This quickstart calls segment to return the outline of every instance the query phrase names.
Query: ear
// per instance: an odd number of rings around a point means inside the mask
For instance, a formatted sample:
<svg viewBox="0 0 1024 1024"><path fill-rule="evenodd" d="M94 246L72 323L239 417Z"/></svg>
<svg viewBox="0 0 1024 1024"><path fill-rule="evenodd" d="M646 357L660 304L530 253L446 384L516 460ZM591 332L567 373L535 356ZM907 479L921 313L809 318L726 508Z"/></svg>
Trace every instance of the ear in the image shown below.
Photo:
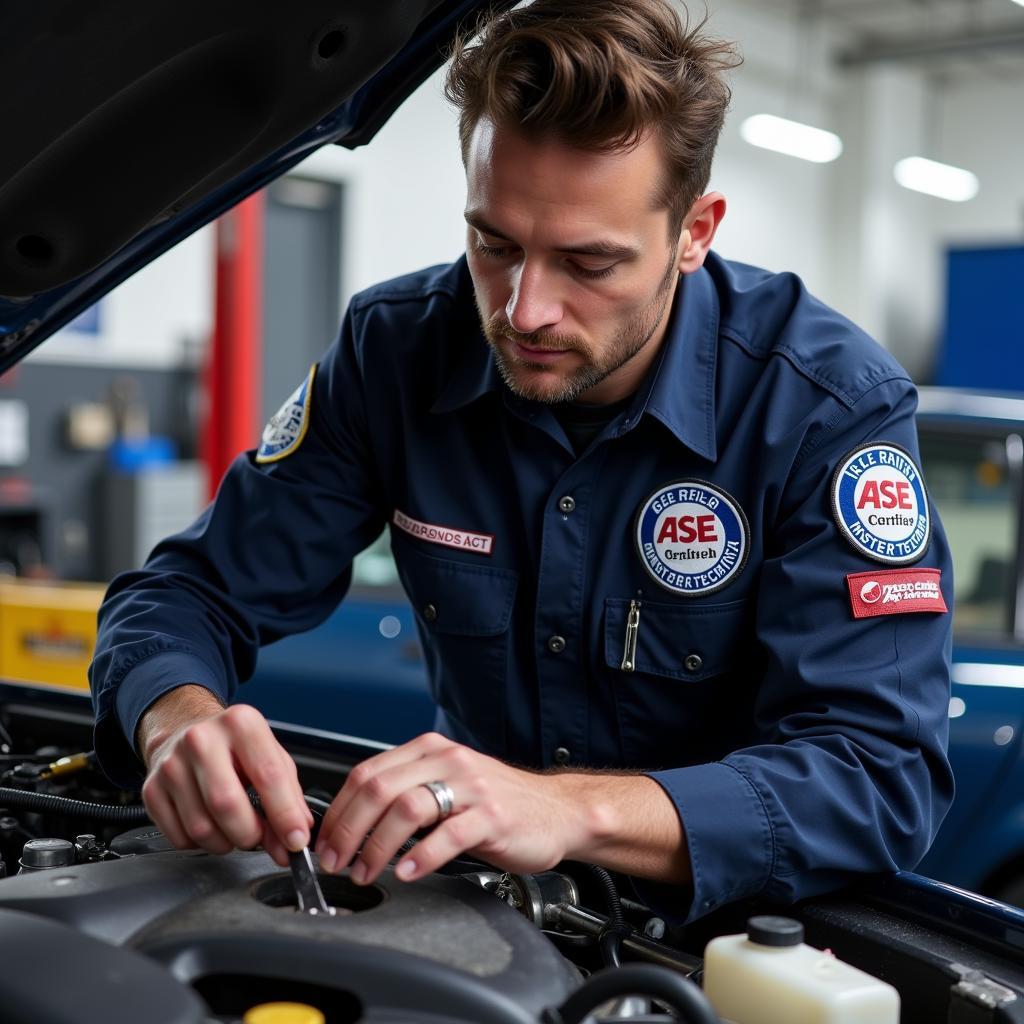
<svg viewBox="0 0 1024 1024"><path fill-rule="evenodd" d="M684 218L679 243L677 265L681 274L691 273L701 268L710 249L719 225L724 217L726 210L726 199L721 193L711 192L697 200Z"/></svg>

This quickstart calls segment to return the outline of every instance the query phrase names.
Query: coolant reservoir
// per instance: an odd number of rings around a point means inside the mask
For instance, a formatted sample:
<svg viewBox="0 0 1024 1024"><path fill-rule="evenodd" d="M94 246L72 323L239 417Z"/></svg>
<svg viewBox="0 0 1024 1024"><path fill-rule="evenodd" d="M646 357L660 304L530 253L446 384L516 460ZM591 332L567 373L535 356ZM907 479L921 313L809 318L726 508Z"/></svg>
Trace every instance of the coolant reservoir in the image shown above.
<svg viewBox="0 0 1024 1024"><path fill-rule="evenodd" d="M718 1015L732 1024L898 1024L900 1003L898 992L891 986L825 952L803 943L803 925L785 917L762 916L749 919L747 933L714 938L705 948L704 991Z"/></svg>

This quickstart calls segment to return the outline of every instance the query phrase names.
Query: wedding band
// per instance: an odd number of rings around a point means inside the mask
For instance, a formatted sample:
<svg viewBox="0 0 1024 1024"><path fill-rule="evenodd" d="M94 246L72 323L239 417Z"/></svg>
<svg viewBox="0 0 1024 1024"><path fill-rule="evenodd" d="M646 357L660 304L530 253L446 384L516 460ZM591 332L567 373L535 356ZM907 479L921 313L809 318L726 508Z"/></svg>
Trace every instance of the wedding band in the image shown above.
<svg viewBox="0 0 1024 1024"><path fill-rule="evenodd" d="M431 792L438 804L438 822L443 821L451 814L454 804L454 794L450 786L444 782L440 780L421 784Z"/></svg>

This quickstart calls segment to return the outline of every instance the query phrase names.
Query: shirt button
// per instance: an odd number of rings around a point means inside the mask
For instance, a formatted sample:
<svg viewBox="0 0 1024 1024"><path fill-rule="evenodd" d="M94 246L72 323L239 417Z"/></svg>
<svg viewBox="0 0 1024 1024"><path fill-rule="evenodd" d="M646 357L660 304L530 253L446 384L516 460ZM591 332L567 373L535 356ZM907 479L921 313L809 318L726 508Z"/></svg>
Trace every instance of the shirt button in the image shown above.
<svg viewBox="0 0 1024 1024"><path fill-rule="evenodd" d="M561 636L557 635L553 635L548 639L547 644L549 651L556 654L560 653L565 649L566 643L565 639Z"/></svg>
<svg viewBox="0 0 1024 1024"><path fill-rule="evenodd" d="M436 620L438 616L438 612L436 608L433 604L426 604L423 609L423 614L425 621L432 622Z"/></svg>
<svg viewBox="0 0 1024 1024"><path fill-rule="evenodd" d="M684 666L687 672L694 673L702 669L703 661L700 655L696 654L689 654L684 660Z"/></svg>
<svg viewBox="0 0 1024 1024"><path fill-rule="evenodd" d="M570 496L562 496L559 501L558 506L561 512L566 513L570 513L575 510L576 504L574 498Z"/></svg>
<svg viewBox="0 0 1024 1024"><path fill-rule="evenodd" d="M561 765L565 765L569 763L571 756L569 749L563 746L558 746L553 753L553 758L556 764Z"/></svg>

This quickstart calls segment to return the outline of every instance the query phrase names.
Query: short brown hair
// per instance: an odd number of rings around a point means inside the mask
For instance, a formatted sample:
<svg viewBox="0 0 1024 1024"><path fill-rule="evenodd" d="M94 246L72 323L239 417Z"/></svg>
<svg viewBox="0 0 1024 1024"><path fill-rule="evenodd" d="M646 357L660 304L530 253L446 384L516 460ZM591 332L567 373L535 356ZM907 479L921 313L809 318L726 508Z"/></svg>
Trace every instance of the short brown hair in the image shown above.
<svg viewBox="0 0 1024 1024"><path fill-rule="evenodd" d="M485 21L472 43L465 36L456 41L444 93L460 109L459 130L464 160L475 125L483 115L499 124L589 150L614 151L632 147L657 130L667 158L666 174L655 201L668 207L674 235L691 205L707 189L713 156L731 95L724 73L740 63L734 45L701 36L706 17L693 28L679 17L669 0L538 0Z"/></svg>

